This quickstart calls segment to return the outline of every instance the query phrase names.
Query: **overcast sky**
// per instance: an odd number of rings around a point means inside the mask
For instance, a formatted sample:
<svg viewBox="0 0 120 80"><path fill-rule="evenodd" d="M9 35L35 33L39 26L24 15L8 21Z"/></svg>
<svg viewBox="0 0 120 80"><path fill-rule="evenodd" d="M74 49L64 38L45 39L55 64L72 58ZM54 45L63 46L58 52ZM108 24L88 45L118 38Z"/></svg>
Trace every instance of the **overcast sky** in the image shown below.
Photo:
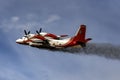
<svg viewBox="0 0 120 80"><path fill-rule="evenodd" d="M43 31L54 33L59 35L62 34L67 34L73 37L75 33L80 24L84 24L87 25L87 35L85 36L90 37L94 39L90 42L93 43L109 43L115 45L120 45L119 39L120 40L119 34L120 32L120 10L119 12L120 5L120 1L118 0L63 0L0 0L0 45L1 43L0 50L0 80L119 80L120 78L120 61L98 56L96 55L81 55L83 54L79 55L70 54L62 52L54 52L46 50L38 49L27 46L19 45L15 43L16 39L21 37L24 35L23 31L24 29L29 30L33 33L34 33L36 29L43 28Z"/></svg>

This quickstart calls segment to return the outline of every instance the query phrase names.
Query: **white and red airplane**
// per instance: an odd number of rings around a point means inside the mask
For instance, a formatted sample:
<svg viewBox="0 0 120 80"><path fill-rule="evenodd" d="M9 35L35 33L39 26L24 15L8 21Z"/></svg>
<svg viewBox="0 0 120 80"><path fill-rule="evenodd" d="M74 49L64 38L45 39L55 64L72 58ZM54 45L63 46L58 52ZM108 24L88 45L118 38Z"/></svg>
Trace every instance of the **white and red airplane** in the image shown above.
<svg viewBox="0 0 120 80"><path fill-rule="evenodd" d="M93 39L89 38L86 39L85 37L86 35L86 25L81 25L75 35L75 36L68 38L64 38L69 35L62 35L58 36L56 35L51 33L41 32L42 29L40 27L40 30L35 32L38 34L30 34L30 31L26 32L28 31L24 30L25 36L20 39L18 39L17 38L16 43L27 45L34 46L32 47L46 48L50 49L53 48L57 48L55 49L61 48L74 47L76 46L85 47L87 42Z"/></svg>

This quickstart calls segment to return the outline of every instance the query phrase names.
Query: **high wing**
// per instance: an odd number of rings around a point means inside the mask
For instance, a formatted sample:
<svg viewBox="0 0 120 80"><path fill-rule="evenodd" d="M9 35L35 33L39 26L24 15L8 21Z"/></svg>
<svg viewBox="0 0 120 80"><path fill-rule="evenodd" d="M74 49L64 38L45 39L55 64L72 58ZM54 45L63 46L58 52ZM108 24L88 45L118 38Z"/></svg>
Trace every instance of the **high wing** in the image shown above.
<svg viewBox="0 0 120 80"><path fill-rule="evenodd" d="M64 38L68 36L69 35L56 35L51 33L41 32L40 35L48 39L55 39L59 40Z"/></svg>
<svg viewBox="0 0 120 80"><path fill-rule="evenodd" d="M50 33L42 32L42 28L40 28L39 31L37 29L36 32L37 34L42 36L48 39L58 39L56 40L62 39L68 36L69 35L56 35L52 33Z"/></svg>

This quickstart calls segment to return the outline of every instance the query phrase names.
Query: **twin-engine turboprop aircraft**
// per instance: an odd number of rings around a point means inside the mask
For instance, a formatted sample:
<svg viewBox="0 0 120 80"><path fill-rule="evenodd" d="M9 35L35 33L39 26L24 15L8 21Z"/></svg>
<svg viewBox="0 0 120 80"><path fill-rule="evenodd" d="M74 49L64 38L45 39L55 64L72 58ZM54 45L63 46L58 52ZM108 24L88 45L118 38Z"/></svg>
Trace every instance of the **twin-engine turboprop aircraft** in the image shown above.
<svg viewBox="0 0 120 80"><path fill-rule="evenodd" d="M16 42L17 43L27 45L34 46L32 47L47 48L49 49L54 48L56 49L61 48L74 47L76 46L85 47L87 42L91 40L91 38L87 38L87 39L85 38L86 32L86 25L81 25L78 29L78 30L75 35L75 36L68 38L66 37L69 35L60 35L60 36L50 33L42 32L42 28L40 28L40 30L35 32L38 34L30 34L30 31L26 32L28 31L24 30L25 35L21 39L17 39Z"/></svg>

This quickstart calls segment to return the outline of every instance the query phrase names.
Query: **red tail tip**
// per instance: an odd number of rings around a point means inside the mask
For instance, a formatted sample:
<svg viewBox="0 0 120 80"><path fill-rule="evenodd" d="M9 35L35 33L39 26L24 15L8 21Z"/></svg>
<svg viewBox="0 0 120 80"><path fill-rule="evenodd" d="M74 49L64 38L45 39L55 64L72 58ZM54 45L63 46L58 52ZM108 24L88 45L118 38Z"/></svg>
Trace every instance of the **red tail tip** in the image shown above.
<svg viewBox="0 0 120 80"><path fill-rule="evenodd" d="M82 24L83 25L79 25L82 27L86 27L86 25Z"/></svg>

